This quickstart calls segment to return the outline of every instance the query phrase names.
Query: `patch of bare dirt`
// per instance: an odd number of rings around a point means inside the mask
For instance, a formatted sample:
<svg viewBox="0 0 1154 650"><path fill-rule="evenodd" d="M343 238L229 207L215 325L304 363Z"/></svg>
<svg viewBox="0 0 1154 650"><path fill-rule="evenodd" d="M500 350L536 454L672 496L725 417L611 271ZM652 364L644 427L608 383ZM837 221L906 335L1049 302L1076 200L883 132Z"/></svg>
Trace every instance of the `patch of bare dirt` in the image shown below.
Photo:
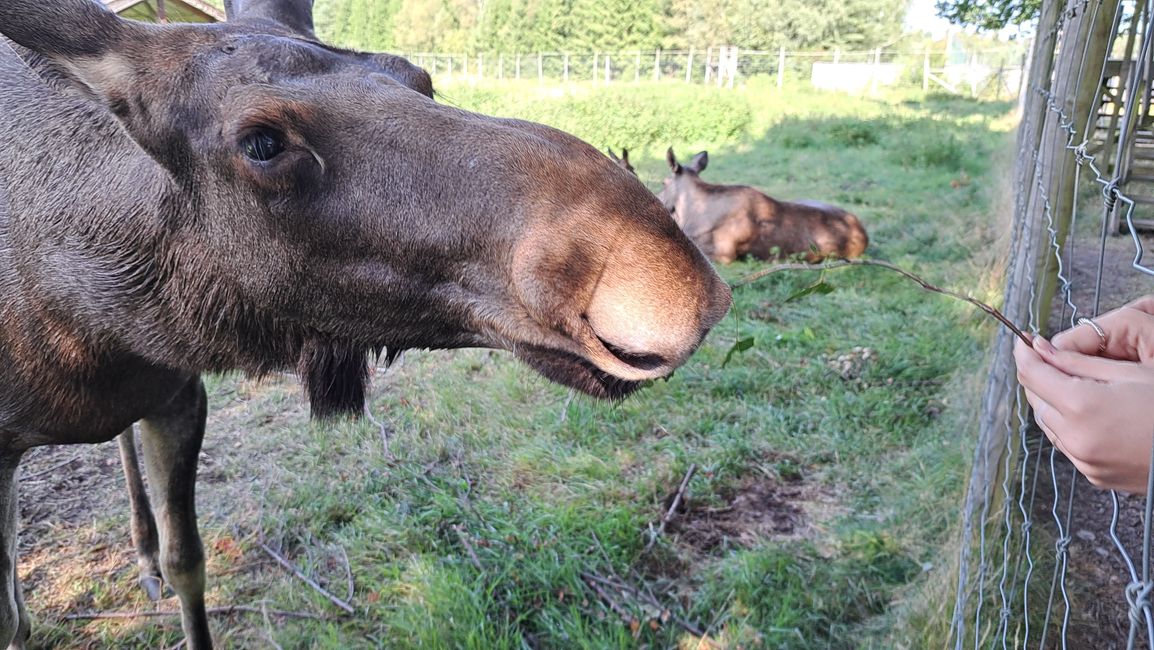
<svg viewBox="0 0 1154 650"><path fill-rule="evenodd" d="M687 498L667 529L677 536L679 543L700 555L713 555L735 547L750 548L772 540L818 540L825 524L844 512L843 500L833 490L810 481L799 475L783 478L760 473L722 492L719 500L710 500ZM672 500L672 495L665 504L667 509Z"/></svg>

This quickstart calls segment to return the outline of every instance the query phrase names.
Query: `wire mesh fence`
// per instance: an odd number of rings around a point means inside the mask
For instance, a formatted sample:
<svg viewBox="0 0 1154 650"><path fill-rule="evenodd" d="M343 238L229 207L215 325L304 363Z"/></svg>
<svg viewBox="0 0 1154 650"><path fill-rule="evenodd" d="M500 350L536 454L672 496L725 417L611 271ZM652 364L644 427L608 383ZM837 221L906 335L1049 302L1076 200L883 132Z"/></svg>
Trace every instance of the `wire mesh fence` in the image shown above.
<svg viewBox="0 0 1154 650"><path fill-rule="evenodd" d="M658 81L705 84L729 87L755 77L767 77L779 84L804 80L820 87L837 90L859 90L881 86L920 86L924 89L972 95L1016 96L1019 90L1026 48L1020 43L996 48L967 51L926 48L917 50L874 49L870 50L787 51L783 48L774 51L744 50L729 46L674 51L546 52L402 53L406 58L429 71L440 82L535 80L541 83L620 83Z"/></svg>
<svg viewBox="0 0 1154 650"><path fill-rule="evenodd" d="M1150 270L1143 263L1144 237L1136 227L1151 201L1141 194L1144 143L1154 140L1150 117L1150 82L1154 26L1147 0L1045 0L1033 47L1022 104L1014 178L1015 197L1004 311L1010 319L1033 332L1048 335L1150 291ZM951 633L952 647L1150 648L1154 638L1150 597L1154 587L1150 574L1151 498L1100 492L1091 487L1034 426L1012 359L1013 334L1003 331L997 336L963 519ZM1129 238L1114 237L1120 229L1129 232Z"/></svg>

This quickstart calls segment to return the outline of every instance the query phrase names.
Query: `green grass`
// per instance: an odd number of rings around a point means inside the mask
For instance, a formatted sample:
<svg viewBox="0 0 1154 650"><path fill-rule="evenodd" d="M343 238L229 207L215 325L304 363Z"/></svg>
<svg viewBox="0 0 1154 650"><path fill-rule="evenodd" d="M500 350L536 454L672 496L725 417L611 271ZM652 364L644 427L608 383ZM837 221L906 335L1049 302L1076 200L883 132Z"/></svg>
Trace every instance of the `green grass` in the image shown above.
<svg viewBox="0 0 1154 650"><path fill-rule="evenodd" d="M299 390L287 378L258 386L237 377L212 378L209 453L226 479L201 491L201 518L210 551L210 597L215 604L267 601L270 608L337 614L324 599L268 561L254 543L258 529L337 595L345 596L342 547L354 575L354 616L327 621L246 617L215 620L217 634L234 647L265 647L271 637L284 648L698 648L692 636L638 596L612 591L617 612L582 577L591 572L649 590L670 614L708 629L714 647L828 648L889 647L897 637L927 641L908 626L935 606L928 595L950 580L951 538L967 473L975 382L992 326L970 307L921 290L881 269L853 268L824 273L833 293L788 299L819 278L816 272L778 274L736 290L734 308L686 368L617 405L570 396L501 353L482 351L412 353L377 384L372 408L391 428L392 461L383 455L377 426L365 421L323 426L306 423ZM996 225L991 213L1004 171L995 163L1007 142L1009 106L933 96L863 99L755 82L735 92L667 85L615 86L572 93L541 91L535 84L445 88L443 95L463 107L554 122L603 146L628 146L643 181L656 190L664 173L664 148L673 144L682 157L709 149L708 181L753 184L780 198L809 198L838 203L859 214L871 233L870 255L915 271L931 281L997 302L996 281L988 270ZM43 643L81 638L92 646L155 647L178 638L174 620L94 624L53 623L30 595ZM689 488L690 507L646 553L647 536L691 463L700 467ZM770 510L793 513L792 531L777 530L760 515ZM734 282L762 266L748 261L720 270ZM749 338L755 345L721 364L736 341ZM127 526L123 511L105 513L113 525ZM125 569L114 578L126 590L134 574ZM738 496L770 495L748 507ZM728 507L746 516L724 519Z"/></svg>

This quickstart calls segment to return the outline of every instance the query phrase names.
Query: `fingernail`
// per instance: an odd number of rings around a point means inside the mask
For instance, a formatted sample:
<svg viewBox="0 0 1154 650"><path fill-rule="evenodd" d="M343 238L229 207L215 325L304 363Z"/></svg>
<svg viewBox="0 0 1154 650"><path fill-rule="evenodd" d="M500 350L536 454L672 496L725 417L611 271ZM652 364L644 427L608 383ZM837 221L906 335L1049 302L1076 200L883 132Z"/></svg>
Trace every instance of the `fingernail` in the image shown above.
<svg viewBox="0 0 1154 650"><path fill-rule="evenodd" d="M1038 352L1049 355L1056 353L1056 348L1047 340L1044 337L1038 336L1034 338L1034 347Z"/></svg>

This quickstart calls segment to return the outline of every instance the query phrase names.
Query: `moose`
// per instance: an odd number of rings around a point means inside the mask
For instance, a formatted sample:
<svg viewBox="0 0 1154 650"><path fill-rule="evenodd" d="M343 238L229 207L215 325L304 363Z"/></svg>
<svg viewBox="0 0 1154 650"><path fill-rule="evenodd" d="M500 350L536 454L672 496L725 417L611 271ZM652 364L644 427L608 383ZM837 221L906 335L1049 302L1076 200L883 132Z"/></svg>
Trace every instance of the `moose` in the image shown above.
<svg viewBox="0 0 1154 650"><path fill-rule="evenodd" d="M617 166L635 176L638 176L634 168L630 163L628 149L622 147L622 152L619 158L612 148L607 148L607 153L610 158Z"/></svg>
<svg viewBox="0 0 1154 650"><path fill-rule="evenodd" d="M180 599L182 627L189 649L213 647L205 606L204 553L196 522L194 477L208 412L203 373L237 370L256 376L295 367L306 388L314 417L334 416L363 409L370 354L416 348L490 347L507 350L548 379L600 398L618 399L680 367L730 308L730 290L653 195L591 146L547 126L474 114L434 102L429 75L399 57L333 48L314 36L311 0L230 0L227 24L153 25L123 20L92 0L6 0L0 6L0 582L0 646L23 649L31 630L16 571L17 483L21 455L39 445L105 442L138 424L152 500L130 488L134 511L159 532L141 567L151 565Z"/></svg>
<svg viewBox="0 0 1154 650"><path fill-rule="evenodd" d="M708 163L708 152L703 151L695 155L687 165L680 165L672 148L666 152L671 174L665 178L659 197L676 222L707 256L720 263L729 263L746 256L764 260L799 256L811 263L830 257L851 258L860 256L868 247L868 236L859 219L841 208L816 201L785 202L776 200L750 186L710 184L699 178Z"/></svg>

